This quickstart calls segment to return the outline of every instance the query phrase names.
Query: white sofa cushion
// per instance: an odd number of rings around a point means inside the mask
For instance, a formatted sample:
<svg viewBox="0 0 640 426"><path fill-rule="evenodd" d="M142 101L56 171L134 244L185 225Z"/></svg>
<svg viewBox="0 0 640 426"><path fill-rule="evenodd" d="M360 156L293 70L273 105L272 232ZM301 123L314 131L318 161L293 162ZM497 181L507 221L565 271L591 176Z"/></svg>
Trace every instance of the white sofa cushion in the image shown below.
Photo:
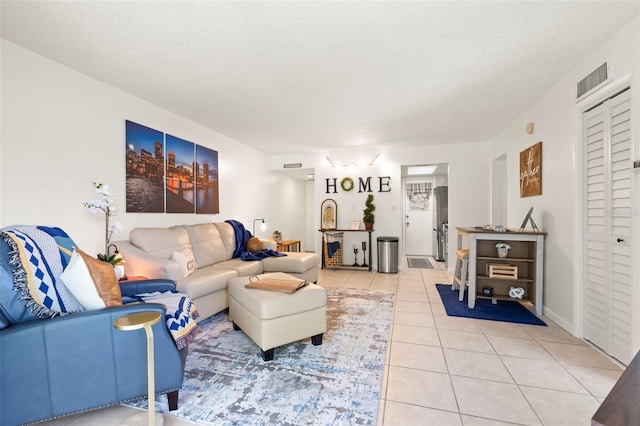
<svg viewBox="0 0 640 426"><path fill-rule="evenodd" d="M235 232L231 224L224 222L217 222L213 224L217 227L227 252L227 259L232 259L232 257L236 247L235 236Z"/></svg>
<svg viewBox="0 0 640 426"><path fill-rule="evenodd" d="M301 274L319 265L321 260L320 256L316 253L302 252L286 252L287 256L279 257L268 257L261 260L264 272L281 272Z"/></svg>
<svg viewBox="0 0 640 426"><path fill-rule="evenodd" d="M237 271L238 276L244 276L262 274L263 270L263 266L261 261L244 261L239 258L236 258L213 265L213 268L220 269L229 269Z"/></svg>
<svg viewBox="0 0 640 426"><path fill-rule="evenodd" d="M184 279L177 282L176 287L179 292L187 294L193 301L199 298L215 292L225 290L229 280L238 276L237 272L232 270L215 269L211 266L203 268L200 268Z"/></svg>
<svg viewBox="0 0 640 426"><path fill-rule="evenodd" d="M189 235L198 267L204 267L230 259L232 257L227 255L227 251L217 227L212 222L192 225L184 225Z"/></svg>
<svg viewBox="0 0 640 426"><path fill-rule="evenodd" d="M163 227L135 228L130 231L130 240L131 244L152 255L165 259L170 259L174 252L187 248L191 249L191 244L189 235L183 226L174 226L170 227Z"/></svg>
<svg viewBox="0 0 640 426"><path fill-rule="evenodd" d="M259 240L262 241L264 250L268 249L276 251L277 249L277 242L272 240L262 239Z"/></svg>

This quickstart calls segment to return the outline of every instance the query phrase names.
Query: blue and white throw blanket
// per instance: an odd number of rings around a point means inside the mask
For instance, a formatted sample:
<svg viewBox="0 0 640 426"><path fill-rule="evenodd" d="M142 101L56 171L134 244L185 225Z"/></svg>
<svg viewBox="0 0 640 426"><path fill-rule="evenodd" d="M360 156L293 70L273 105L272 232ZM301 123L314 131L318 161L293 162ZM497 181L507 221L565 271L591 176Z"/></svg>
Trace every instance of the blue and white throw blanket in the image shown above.
<svg viewBox="0 0 640 426"><path fill-rule="evenodd" d="M123 304L134 303L155 303L164 304L166 308L166 313L165 317L167 327L171 333L178 349L185 347L202 331L195 321L199 315L195 306L189 297L184 294L167 291L163 292L144 293L134 296L123 296Z"/></svg>
<svg viewBox="0 0 640 426"><path fill-rule="evenodd" d="M13 279L14 290L21 294L20 299L26 301L28 306L33 310L34 314L41 318L53 317L67 313L83 311L83 307L64 285L59 277L67 265L73 250L74 242L61 228L25 225L16 225L0 229L0 234L3 239L11 248L11 252L9 262L13 270Z"/></svg>

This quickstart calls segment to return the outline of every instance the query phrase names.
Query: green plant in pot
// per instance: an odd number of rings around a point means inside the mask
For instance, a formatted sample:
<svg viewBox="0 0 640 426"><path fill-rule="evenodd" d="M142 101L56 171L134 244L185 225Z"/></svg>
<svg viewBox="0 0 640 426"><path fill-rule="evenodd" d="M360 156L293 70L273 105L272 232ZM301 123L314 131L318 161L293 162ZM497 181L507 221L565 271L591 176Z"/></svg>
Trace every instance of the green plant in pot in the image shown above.
<svg viewBox="0 0 640 426"><path fill-rule="evenodd" d="M363 221L365 225L365 230L372 230L375 219L375 216L373 212L375 210L375 206L373 202L374 198L374 194L368 194L365 204L365 208L363 211Z"/></svg>

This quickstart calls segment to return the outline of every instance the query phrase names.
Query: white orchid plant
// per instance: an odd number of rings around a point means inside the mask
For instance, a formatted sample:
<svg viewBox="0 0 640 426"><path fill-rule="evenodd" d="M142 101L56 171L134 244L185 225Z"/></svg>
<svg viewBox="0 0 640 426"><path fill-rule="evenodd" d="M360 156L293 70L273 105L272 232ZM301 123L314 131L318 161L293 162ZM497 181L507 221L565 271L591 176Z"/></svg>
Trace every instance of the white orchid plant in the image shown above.
<svg viewBox="0 0 640 426"><path fill-rule="evenodd" d="M96 255L98 259L110 263L114 266L124 262L123 259L117 251L113 254L109 256L109 247L112 236L122 232L122 225L117 221L112 221L111 218L117 214L117 210L115 206L115 198L108 185L106 184L93 182L93 185L96 189L97 194L102 197L99 199L89 199L82 204L89 209L92 214L96 214L105 213L105 249L104 254L100 253Z"/></svg>

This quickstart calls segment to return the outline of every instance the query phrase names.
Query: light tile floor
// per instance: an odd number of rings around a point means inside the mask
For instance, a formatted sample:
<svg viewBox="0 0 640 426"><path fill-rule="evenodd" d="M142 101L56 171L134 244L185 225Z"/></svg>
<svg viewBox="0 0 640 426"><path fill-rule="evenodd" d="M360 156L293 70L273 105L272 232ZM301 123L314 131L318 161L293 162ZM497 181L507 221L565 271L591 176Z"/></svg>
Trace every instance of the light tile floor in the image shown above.
<svg viewBox="0 0 640 426"><path fill-rule="evenodd" d="M326 287L366 288L396 293L395 315L388 350L377 426L409 425L466 426L535 425L589 425L591 417L622 373L621 366L581 340L575 338L545 317L548 327L533 326L450 317L445 314L435 283L451 283L451 275L446 272L443 263L431 260L434 269L408 269L405 260L399 274L381 274L359 270L321 270L319 284ZM139 410L120 405L114 407L42 423L49 426L121 425ZM186 426L196 424L165 415L164 426Z"/></svg>

